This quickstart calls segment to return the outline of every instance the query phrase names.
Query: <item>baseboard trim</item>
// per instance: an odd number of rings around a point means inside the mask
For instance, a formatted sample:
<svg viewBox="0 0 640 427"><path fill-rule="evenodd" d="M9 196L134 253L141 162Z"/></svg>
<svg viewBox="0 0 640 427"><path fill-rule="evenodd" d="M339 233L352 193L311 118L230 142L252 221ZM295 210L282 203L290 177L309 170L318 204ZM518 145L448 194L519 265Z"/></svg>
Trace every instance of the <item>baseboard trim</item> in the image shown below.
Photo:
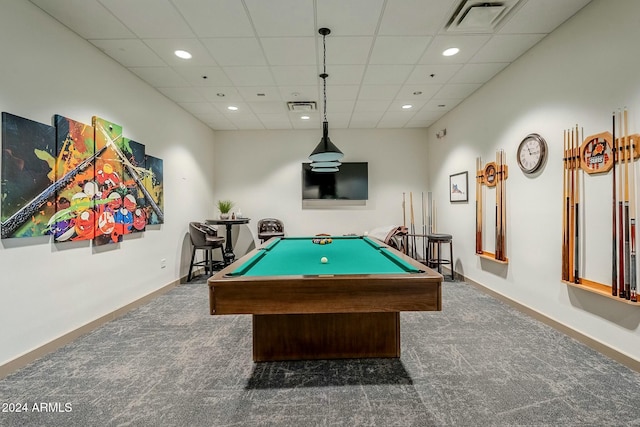
<svg viewBox="0 0 640 427"><path fill-rule="evenodd" d="M2 379L32 362L54 351L80 337L92 331L106 323L120 317L130 311L147 303L157 297L186 282L186 276L170 283L128 304L59 337L4 364L0 366L0 379Z"/></svg>
<svg viewBox="0 0 640 427"><path fill-rule="evenodd" d="M640 361L633 358L605 344L543 314L506 296L486 287L480 283L456 273L456 279L461 280L473 286L477 289L496 298L497 299L508 304L523 313L571 337L604 355L639 373L640 371Z"/></svg>

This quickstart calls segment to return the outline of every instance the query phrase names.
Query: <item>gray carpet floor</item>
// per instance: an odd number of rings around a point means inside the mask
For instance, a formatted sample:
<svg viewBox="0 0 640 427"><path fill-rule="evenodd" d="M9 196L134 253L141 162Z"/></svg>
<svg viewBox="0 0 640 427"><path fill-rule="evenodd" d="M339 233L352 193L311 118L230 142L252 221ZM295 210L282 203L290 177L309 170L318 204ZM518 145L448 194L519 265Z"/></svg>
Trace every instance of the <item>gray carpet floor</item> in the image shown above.
<svg viewBox="0 0 640 427"><path fill-rule="evenodd" d="M182 285L8 376L0 382L0 426L410 426L640 426L640 375L463 282L443 282L443 312L401 313L402 353L401 359L377 359L252 363L251 316L209 316L208 293L204 278ZM9 412L19 404L24 412Z"/></svg>

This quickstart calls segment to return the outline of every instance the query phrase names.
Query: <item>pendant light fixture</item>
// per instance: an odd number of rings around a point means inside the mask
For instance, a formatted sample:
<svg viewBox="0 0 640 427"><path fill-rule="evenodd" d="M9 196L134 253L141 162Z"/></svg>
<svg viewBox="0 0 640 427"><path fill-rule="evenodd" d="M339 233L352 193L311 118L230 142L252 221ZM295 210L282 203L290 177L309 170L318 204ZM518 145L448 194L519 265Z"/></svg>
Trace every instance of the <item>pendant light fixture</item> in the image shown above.
<svg viewBox="0 0 640 427"><path fill-rule="evenodd" d="M319 31L323 38L323 73L319 75L323 80L323 91L324 101L323 105L324 111L323 132L321 140L309 157L312 162L311 167L314 172L337 172L341 160L344 155L331 141L328 135L328 124L326 111L327 109L326 82L328 75L326 72L326 36L332 32L327 28L320 28ZM326 164L330 162L332 164Z"/></svg>

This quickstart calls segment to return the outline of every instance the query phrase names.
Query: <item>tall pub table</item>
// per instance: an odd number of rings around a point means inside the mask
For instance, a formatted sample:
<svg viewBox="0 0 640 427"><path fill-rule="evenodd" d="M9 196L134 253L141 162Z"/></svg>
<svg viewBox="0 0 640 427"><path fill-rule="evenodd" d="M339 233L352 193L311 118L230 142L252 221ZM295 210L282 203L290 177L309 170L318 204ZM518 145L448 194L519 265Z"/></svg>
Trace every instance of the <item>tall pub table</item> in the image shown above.
<svg viewBox="0 0 640 427"><path fill-rule="evenodd" d="M225 248L223 256L225 265L228 265L234 262L235 258L235 255L233 251L232 236L232 229L233 225L238 225L245 224L249 223L250 219L248 218L238 218L234 219L205 219L206 224L217 225L224 225L226 228L226 239Z"/></svg>

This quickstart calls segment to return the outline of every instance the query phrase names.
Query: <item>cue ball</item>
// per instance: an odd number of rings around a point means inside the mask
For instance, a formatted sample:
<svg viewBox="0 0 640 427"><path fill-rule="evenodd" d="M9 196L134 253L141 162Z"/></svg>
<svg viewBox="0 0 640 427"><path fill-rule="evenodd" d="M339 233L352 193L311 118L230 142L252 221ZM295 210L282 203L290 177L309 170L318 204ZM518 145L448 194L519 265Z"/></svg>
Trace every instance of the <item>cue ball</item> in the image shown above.
<svg viewBox="0 0 640 427"><path fill-rule="evenodd" d="M321 263L326 264L328 261L327 257L322 257L321 259Z"/></svg>
<svg viewBox="0 0 640 427"><path fill-rule="evenodd" d="M368 236L368 232L366 230L364 233L364 236Z"/></svg>

